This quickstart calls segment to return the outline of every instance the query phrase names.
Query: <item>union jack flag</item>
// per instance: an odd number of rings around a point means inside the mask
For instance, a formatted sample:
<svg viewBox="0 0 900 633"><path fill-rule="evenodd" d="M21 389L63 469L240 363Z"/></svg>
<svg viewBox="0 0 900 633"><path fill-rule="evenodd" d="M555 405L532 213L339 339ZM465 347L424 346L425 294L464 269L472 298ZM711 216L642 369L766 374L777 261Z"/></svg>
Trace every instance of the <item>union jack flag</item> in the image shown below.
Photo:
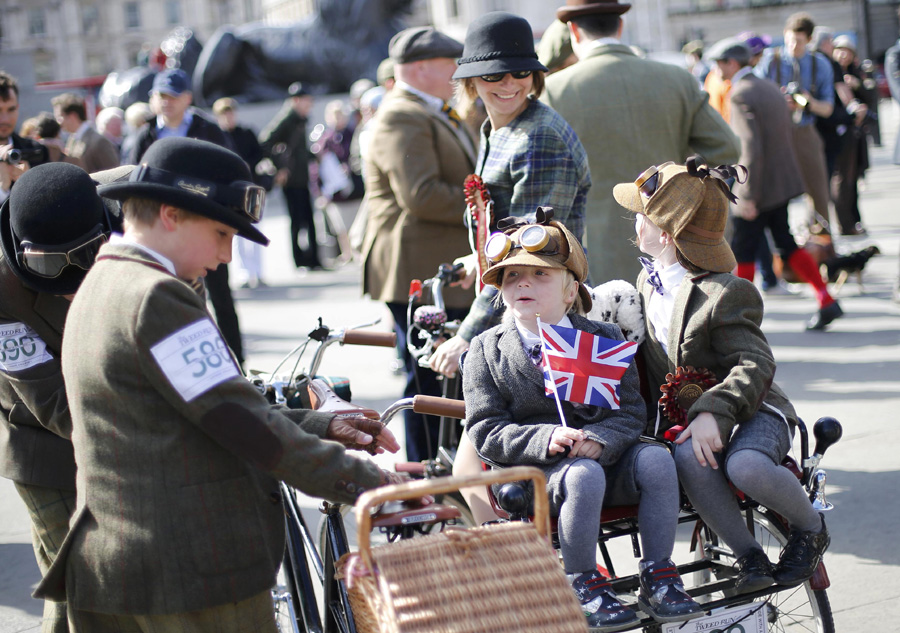
<svg viewBox="0 0 900 633"><path fill-rule="evenodd" d="M631 362L637 350L637 343L610 339L567 327L540 323L543 336L543 357L542 362L546 394L552 398L555 383L560 399L612 409L620 409L619 387L621 379ZM552 380L548 367L552 370Z"/></svg>

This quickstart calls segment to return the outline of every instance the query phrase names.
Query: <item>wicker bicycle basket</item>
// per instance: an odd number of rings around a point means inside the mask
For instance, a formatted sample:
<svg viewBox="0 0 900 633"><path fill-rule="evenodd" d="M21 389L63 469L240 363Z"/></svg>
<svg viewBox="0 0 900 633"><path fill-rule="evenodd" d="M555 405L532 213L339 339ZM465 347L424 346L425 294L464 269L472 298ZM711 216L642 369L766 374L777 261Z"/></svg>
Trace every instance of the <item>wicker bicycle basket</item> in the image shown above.
<svg viewBox="0 0 900 633"><path fill-rule="evenodd" d="M545 487L544 474L536 468L518 467L461 478L441 478L382 488L364 493L355 506L359 531L359 555L341 558L337 575L346 581L353 616L359 633L586 633L586 620L550 543L547 498L536 494L534 523L513 522L468 529L449 528L440 533L373 547L369 546L370 509L384 501L444 493L463 487L532 479L538 491Z"/></svg>

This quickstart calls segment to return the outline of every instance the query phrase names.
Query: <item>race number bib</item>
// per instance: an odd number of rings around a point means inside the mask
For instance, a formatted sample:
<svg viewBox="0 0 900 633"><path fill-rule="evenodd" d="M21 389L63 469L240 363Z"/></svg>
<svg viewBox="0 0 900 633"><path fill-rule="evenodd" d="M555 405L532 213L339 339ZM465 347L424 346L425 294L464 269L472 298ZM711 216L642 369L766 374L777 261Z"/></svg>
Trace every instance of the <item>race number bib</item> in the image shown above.
<svg viewBox="0 0 900 633"><path fill-rule="evenodd" d="M217 329L210 319L204 318L174 333L152 347L151 352L165 375L186 402L191 401L222 382L239 375L239 371Z"/></svg>
<svg viewBox="0 0 900 633"><path fill-rule="evenodd" d="M47 362L53 359L52 355L46 350L46 344L32 328L21 322L0 325L0 371L7 373L18 372Z"/></svg>

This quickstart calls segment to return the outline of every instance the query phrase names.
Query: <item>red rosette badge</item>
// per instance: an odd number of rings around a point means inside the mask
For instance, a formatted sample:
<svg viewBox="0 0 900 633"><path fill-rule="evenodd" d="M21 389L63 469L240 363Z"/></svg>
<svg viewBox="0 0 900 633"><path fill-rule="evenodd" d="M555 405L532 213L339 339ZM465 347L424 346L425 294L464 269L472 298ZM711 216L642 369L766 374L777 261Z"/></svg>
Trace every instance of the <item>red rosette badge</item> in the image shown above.
<svg viewBox="0 0 900 633"><path fill-rule="evenodd" d="M664 413L671 422L676 425L687 425L687 412L690 408L704 392L718 382L716 378L709 370L702 368L697 369L691 366L683 367L678 366L674 374L670 373L666 375L666 383L660 387L662 395L658 402Z"/></svg>

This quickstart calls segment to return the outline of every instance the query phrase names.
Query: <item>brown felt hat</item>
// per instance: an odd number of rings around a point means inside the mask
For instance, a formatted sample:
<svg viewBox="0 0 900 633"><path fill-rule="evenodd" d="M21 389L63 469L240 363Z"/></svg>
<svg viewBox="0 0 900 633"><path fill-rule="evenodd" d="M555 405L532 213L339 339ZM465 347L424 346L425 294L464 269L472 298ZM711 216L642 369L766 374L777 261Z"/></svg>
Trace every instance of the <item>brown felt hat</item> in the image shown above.
<svg viewBox="0 0 900 633"><path fill-rule="evenodd" d="M502 281L502 270L509 266L526 266L550 268L571 271L579 285L578 290L585 312L591 311L592 303L590 292L584 284L588 274L588 264L584 250L575 235L560 222L549 220L544 222L528 223L519 223L507 233L512 243L511 248L500 261L489 264L489 268L482 274L482 282L500 289ZM549 236L549 241L542 251L529 252L521 246L522 233L541 225Z"/></svg>
<svg viewBox="0 0 900 633"><path fill-rule="evenodd" d="M598 2L587 2L583 0L567 0L566 6L558 8L556 14L559 21L568 22L573 19L587 15L606 14L623 14L632 8L630 4L619 3L618 0L602 0Z"/></svg>
<svg viewBox="0 0 900 633"><path fill-rule="evenodd" d="M708 174L710 170L689 171L688 167L670 162L644 171L634 183L620 183L614 187L613 196L620 205L634 213L642 213L659 228L673 237L677 247L688 260L701 269L716 272L731 272L737 264L732 251L724 236L729 206L729 199L726 186L723 181ZM641 190L642 186L651 192L649 196ZM655 189L647 186L655 183Z"/></svg>

